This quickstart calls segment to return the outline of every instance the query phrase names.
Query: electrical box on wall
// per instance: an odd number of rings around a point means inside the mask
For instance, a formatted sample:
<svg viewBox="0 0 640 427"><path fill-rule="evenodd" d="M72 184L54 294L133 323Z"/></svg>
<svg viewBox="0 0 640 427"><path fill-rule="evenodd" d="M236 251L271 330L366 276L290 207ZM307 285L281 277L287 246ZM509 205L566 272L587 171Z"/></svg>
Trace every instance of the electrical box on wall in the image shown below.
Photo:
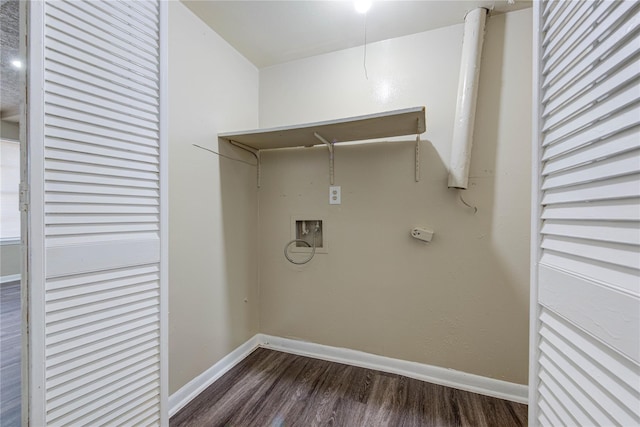
<svg viewBox="0 0 640 427"><path fill-rule="evenodd" d="M431 242L434 233L432 230L424 228L416 227L411 230L411 236L416 239L419 240L426 242Z"/></svg>
<svg viewBox="0 0 640 427"><path fill-rule="evenodd" d="M299 240L291 246L289 251L299 253L310 253L315 243L316 253L328 253L328 248L327 246L326 219L322 216L310 214L308 215L295 215L291 217L291 234L289 238Z"/></svg>

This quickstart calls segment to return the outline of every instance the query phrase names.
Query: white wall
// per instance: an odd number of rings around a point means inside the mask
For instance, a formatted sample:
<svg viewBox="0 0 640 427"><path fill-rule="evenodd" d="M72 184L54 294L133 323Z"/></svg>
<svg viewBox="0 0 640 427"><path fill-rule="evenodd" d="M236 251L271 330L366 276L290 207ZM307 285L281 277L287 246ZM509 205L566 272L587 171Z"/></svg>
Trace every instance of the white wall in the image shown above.
<svg viewBox="0 0 640 427"><path fill-rule="evenodd" d="M21 271L21 246L19 242L5 242L0 245L0 277L9 278L7 277L19 275ZM0 139L19 141L19 123L0 120ZM18 163L19 159L13 159Z"/></svg>
<svg viewBox="0 0 640 427"><path fill-rule="evenodd" d="M19 140L19 124L16 122L12 122L4 120L0 120L0 138L5 139L11 140L15 140L15 141Z"/></svg>
<svg viewBox="0 0 640 427"><path fill-rule="evenodd" d="M0 243L0 277L3 281L16 280L12 278L21 273L21 247L20 243L15 243Z"/></svg>
<svg viewBox="0 0 640 427"><path fill-rule="evenodd" d="M260 70L260 127L309 122L422 105L427 107L427 130L422 143L422 181L414 183L413 137L404 138L407 142L336 146L336 184L342 186L342 206L329 206L327 154L324 148L273 151L263 153L263 185L259 192L260 290L260 329L263 333L306 340L460 370L517 383L527 384L530 178L531 52L531 9L488 18L482 65L469 190L464 193L465 200L479 208L475 215L458 200L458 192L447 189L447 170L455 108L463 26L459 25L368 45L367 50L368 81L363 74L363 48L354 48ZM286 261L281 250L289 238L290 215L302 213L327 216L329 254L318 254L308 266L296 267ZM432 243L427 246L408 237L411 226L431 227L437 232Z"/></svg>
<svg viewBox="0 0 640 427"><path fill-rule="evenodd" d="M169 167L170 199L169 308L170 312L169 355L170 394L174 392L258 332L258 286L257 255L254 244L257 233L257 201L255 181L255 169L244 164L226 160L191 145L196 144L249 160L251 156L218 142L216 136L218 132L258 127L258 71L253 65L233 49L180 2L169 2Z"/></svg>

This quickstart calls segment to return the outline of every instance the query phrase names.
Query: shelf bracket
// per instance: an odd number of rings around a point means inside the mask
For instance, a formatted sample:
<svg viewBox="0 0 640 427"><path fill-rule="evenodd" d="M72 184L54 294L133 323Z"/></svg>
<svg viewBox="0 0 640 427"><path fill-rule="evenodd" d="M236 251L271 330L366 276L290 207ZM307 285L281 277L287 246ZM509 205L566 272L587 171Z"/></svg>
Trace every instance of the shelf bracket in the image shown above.
<svg viewBox="0 0 640 427"><path fill-rule="evenodd" d="M415 182L419 182L420 180L420 136L418 133L416 137L415 152Z"/></svg>
<svg viewBox="0 0 640 427"><path fill-rule="evenodd" d="M330 185L334 185L334 142L330 142L328 141L320 135L318 133L314 132L315 137L326 145L329 151L329 167L330 181Z"/></svg>
<svg viewBox="0 0 640 427"><path fill-rule="evenodd" d="M261 161L260 150L243 144L232 140L228 140L231 144L254 155L257 161L257 188L261 188Z"/></svg>
<svg viewBox="0 0 640 427"><path fill-rule="evenodd" d="M421 143L420 138L420 120L418 117L417 123L415 151L415 182L419 182L420 180L420 147Z"/></svg>

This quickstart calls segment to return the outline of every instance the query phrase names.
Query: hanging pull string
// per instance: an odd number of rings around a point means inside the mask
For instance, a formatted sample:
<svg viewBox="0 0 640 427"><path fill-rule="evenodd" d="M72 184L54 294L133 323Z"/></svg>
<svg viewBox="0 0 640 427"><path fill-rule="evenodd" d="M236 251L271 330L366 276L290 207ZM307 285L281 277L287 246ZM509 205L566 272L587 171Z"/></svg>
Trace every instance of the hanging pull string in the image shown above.
<svg viewBox="0 0 640 427"><path fill-rule="evenodd" d="M368 13L365 13L364 28L364 49L363 66L366 80L368 80L368 75L366 63L367 51L367 25Z"/></svg>
<svg viewBox="0 0 640 427"><path fill-rule="evenodd" d="M201 146L196 144L191 144L196 147L215 154L221 157L238 162L244 163L248 165L256 167L257 165L250 162L225 155L211 149L207 148Z"/></svg>
<svg viewBox="0 0 640 427"><path fill-rule="evenodd" d="M474 209L474 214L476 214L478 210L478 208L469 204L463 199L462 194L462 190L459 190L459 196L460 200L463 204L469 208Z"/></svg>

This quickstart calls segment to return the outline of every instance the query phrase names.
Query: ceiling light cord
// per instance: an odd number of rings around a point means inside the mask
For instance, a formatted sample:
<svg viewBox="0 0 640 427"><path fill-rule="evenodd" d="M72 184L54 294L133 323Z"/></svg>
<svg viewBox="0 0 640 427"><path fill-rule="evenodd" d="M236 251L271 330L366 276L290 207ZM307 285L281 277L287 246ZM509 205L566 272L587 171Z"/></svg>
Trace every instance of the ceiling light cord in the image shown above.
<svg viewBox="0 0 640 427"><path fill-rule="evenodd" d="M363 66L366 80L369 80L366 62L367 56L367 21L368 13L365 13L364 26L364 49Z"/></svg>

